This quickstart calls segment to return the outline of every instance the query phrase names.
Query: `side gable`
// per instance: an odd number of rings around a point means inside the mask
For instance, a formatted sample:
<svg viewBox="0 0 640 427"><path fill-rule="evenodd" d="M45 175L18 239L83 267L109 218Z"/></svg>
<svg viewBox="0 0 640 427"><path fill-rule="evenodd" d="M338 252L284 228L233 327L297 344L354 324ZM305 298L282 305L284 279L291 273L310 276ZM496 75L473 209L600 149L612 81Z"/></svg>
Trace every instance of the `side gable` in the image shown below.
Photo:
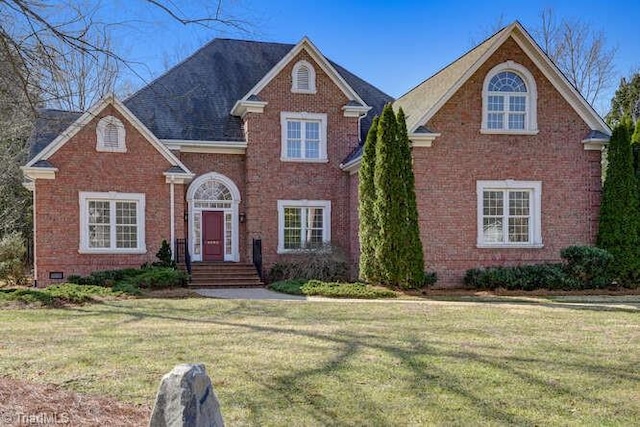
<svg viewBox="0 0 640 427"><path fill-rule="evenodd" d="M307 37L305 37L297 44L252 88L239 100L235 104L231 112L232 115L241 116L247 112L258 112L262 110L267 103L259 101L258 94L292 61L304 50L332 80L336 85L344 94L350 102L345 106L344 110L346 115L348 110L353 110L353 113L365 114L371 109L355 90L351 87L338 71L334 67L320 52Z"/></svg>
<svg viewBox="0 0 640 427"><path fill-rule="evenodd" d="M610 136L611 130L593 108L579 93L521 25L517 21L503 29L438 73L399 98L393 105L397 108L402 108L408 116L407 120L410 134L415 134L419 127L427 123L457 91L508 39L512 38L552 84L591 129Z"/></svg>
<svg viewBox="0 0 640 427"><path fill-rule="evenodd" d="M43 178L43 172L48 171L47 177L52 180L55 176L49 172L55 172L48 161L52 156L106 108L111 106L141 134L169 164L169 171L166 179L190 180L194 175L179 159L144 126L132 112L113 95L109 95L79 117L36 155L22 168L25 175L29 178Z"/></svg>

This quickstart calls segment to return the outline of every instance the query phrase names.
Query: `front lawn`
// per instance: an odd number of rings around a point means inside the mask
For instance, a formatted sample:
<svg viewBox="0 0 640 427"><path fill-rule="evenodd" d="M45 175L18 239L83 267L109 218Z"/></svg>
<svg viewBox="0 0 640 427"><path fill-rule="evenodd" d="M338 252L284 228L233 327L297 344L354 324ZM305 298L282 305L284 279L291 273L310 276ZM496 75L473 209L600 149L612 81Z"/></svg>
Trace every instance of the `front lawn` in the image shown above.
<svg viewBox="0 0 640 427"><path fill-rule="evenodd" d="M475 302L470 298L464 301L294 302L213 300L201 298L108 300L101 303L57 309L0 310L0 377L58 385L70 390L151 406L161 377L178 363L203 362L210 373L227 425L527 425L635 425L640 417L640 297L584 301L571 304L558 300Z"/></svg>

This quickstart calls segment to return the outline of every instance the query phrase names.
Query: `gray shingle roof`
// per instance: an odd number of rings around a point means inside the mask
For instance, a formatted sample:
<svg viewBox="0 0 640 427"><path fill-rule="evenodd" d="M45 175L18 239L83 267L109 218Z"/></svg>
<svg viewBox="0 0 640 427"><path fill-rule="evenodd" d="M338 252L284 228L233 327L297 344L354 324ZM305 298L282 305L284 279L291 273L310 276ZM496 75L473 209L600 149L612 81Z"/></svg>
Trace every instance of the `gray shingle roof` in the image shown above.
<svg viewBox="0 0 640 427"><path fill-rule="evenodd" d="M83 114L79 112L73 112L49 109L42 109L37 111L37 116L33 131L30 136L30 146L29 159L31 159L52 141Z"/></svg>
<svg viewBox="0 0 640 427"><path fill-rule="evenodd" d="M229 114L237 100L239 100L293 48L294 44L288 44L222 39L214 39L192 55L128 98L123 102L158 139L229 141L243 141L242 120ZM343 78L372 109L362 121L361 131L363 140L374 116L380 113L385 103L392 102L393 98L331 61L332 65ZM41 150L78 117L80 113L44 110L36 126L38 130L32 137L31 157Z"/></svg>

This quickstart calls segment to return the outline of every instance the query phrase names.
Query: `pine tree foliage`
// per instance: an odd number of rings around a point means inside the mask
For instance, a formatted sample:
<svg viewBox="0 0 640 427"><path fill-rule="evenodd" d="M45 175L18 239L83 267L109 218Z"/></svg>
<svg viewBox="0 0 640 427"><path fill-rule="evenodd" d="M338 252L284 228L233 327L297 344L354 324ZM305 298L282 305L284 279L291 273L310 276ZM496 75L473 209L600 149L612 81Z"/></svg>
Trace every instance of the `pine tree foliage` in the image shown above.
<svg viewBox="0 0 640 427"><path fill-rule="evenodd" d="M402 163L400 171L403 175L402 179L405 187L404 207L406 214L406 223L404 229L404 238L406 253L404 258L406 267L406 277L404 286L411 287L421 287L425 281L424 268L424 256L422 243L420 239L420 234L417 204L415 190L415 178L413 170L410 142L408 135L405 114L401 108L397 115L397 133L398 144L401 151L401 161Z"/></svg>
<svg viewBox="0 0 640 427"><path fill-rule="evenodd" d="M404 278L402 272L404 242L400 239L404 236L402 225L405 221L406 217L403 207L404 201L404 189L403 176L401 172L402 164L397 136L397 126L395 114L389 103L384 108L378 124L376 155L376 165L374 173L374 180L376 195L376 201L374 210L379 230L379 235L375 250L376 258L378 263L381 283L388 285L399 285Z"/></svg>
<svg viewBox="0 0 640 427"><path fill-rule="evenodd" d="M359 229L360 249L359 270L360 278L365 281L370 282L378 281L376 272L377 264L375 256L375 248L377 244L378 227L374 211L376 196L374 180L374 172L376 164L376 152L377 138L378 118L374 117L363 148L362 159L358 173L359 209Z"/></svg>
<svg viewBox="0 0 640 427"><path fill-rule="evenodd" d="M606 119L609 125L614 126L618 124L626 116L630 117L636 122L640 117L640 73L635 73L630 79L622 78L620 84L611 101L611 108L609 113L607 114Z"/></svg>
<svg viewBox="0 0 640 427"><path fill-rule="evenodd" d="M630 137L632 127L630 119L624 119L614 128L608 149L608 162L606 179L604 184L602 202L600 212L597 246L610 252L614 257L611 267L612 273L619 281L627 283L636 281L640 276L640 218L638 194L633 166L633 158Z"/></svg>

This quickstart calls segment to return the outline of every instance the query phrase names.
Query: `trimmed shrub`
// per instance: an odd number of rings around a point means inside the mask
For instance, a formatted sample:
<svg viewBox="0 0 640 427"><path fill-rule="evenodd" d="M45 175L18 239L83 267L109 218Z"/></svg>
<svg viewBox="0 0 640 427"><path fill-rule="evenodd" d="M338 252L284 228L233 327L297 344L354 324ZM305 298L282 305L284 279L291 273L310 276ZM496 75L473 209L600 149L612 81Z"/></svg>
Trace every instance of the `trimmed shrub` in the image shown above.
<svg viewBox="0 0 640 427"><path fill-rule="evenodd" d="M188 278L187 274L181 271L170 268L150 268L152 269L140 270L142 272L123 280L123 283L128 285L140 288L156 289L185 286L188 282Z"/></svg>
<svg viewBox="0 0 640 427"><path fill-rule="evenodd" d="M330 244L326 244L318 247L302 249L293 254L290 262L277 263L272 266L268 275L268 281L271 283L284 280L293 279L299 279L308 280L315 279L325 281L343 281L348 279L348 266L344 252L341 248Z"/></svg>
<svg viewBox="0 0 640 427"><path fill-rule="evenodd" d="M565 272L564 264L556 263L557 264L547 263L548 264L525 265L509 267L492 267L480 269L471 269L466 272L464 279L464 283L469 287L476 289L494 290L500 288L511 290L523 290L546 289L552 290L563 289L575 289L579 287L577 282L568 278Z"/></svg>
<svg viewBox="0 0 640 427"><path fill-rule="evenodd" d="M272 283L269 287L276 291L296 295L319 296L338 298L354 298L363 299L392 298L397 297L396 293L388 289L383 289L360 283L351 283L325 282L317 280L311 280L307 281L301 280L289 280Z"/></svg>
<svg viewBox="0 0 640 427"><path fill-rule="evenodd" d="M613 255L606 250L589 246L569 246L561 251L561 257L567 262L565 269L567 275L582 285L582 289L601 288L606 287L611 284L611 277L609 267L613 259Z"/></svg>
<svg viewBox="0 0 640 427"><path fill-rule="evenodd" d="M156 254L157 261L152 263L152 266L159 267L176 268L176 262L173 260L171 248L169 244L166 240L162 240L161 247Z"/></svg>
<svg viewBox="0 0 640 427"><path fill-rule="evenodd" d="M4 236L0 241L0 281L4 281L8 285L25 285L27 281L25 269L24 260L26 253L26 248L21 234L17 232Z"/></svg>

